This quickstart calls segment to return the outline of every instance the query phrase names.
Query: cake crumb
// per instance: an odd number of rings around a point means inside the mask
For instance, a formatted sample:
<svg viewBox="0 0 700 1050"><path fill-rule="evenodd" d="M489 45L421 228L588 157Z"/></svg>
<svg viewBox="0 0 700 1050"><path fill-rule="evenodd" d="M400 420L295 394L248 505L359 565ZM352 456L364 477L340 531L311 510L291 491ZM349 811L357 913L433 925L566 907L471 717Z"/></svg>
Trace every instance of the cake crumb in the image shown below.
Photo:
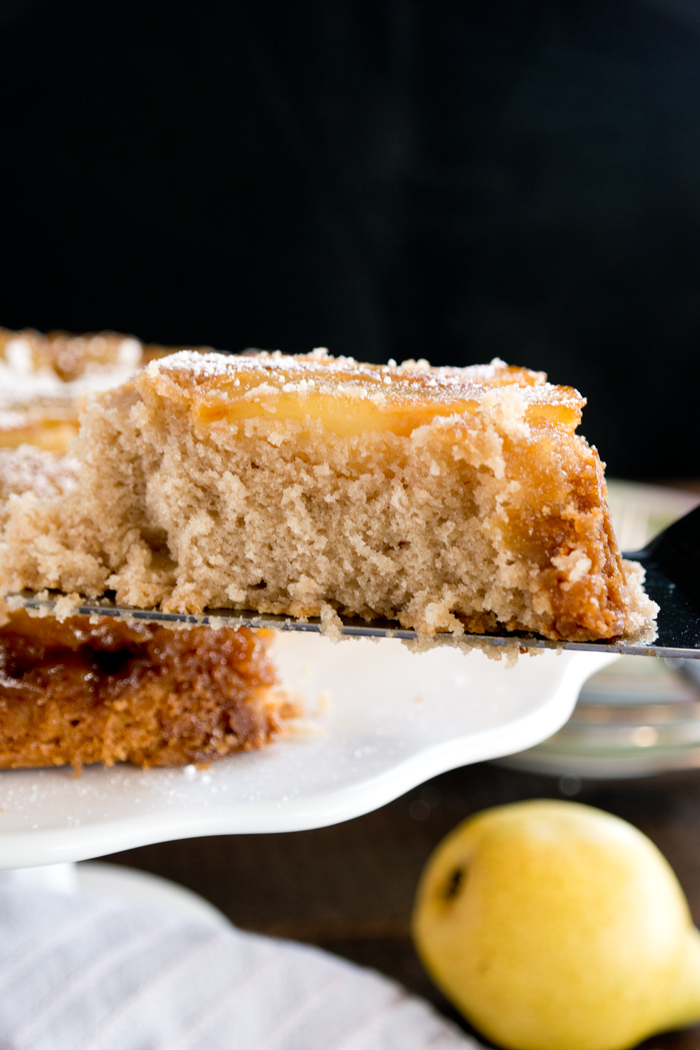
<svg viewBox="0 0 700 1050"><path fill-rule="evenodd" d="M336 611L331 605L324 603L321 607L320 613L321 629L322 633L331 641L336 643L343 639L343 623Z"/></svg>

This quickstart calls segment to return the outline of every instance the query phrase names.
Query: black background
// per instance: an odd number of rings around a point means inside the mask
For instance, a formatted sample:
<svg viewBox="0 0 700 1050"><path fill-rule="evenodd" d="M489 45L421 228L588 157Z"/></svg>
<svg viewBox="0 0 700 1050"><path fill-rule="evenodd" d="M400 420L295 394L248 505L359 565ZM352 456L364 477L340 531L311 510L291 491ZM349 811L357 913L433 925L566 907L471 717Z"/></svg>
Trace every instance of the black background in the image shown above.
<svg viewBox="0 0 700 1050"><path fill-rule="evenodd" d="M597 444L613 475L650 478L700 476L696 437L700 383L700 5L694 0L487 0L303 0L285 5L233 0L192 3L152 0L7 0L0 9L0 69L2 245L0 324L81 331L108 327L167 344L207 344L234 351L252 345L297 352L319 345L367 360L426 356L434 363L471 363L495 356L545 370L554 381L575 384L589 399L582 430Z"/></svg>

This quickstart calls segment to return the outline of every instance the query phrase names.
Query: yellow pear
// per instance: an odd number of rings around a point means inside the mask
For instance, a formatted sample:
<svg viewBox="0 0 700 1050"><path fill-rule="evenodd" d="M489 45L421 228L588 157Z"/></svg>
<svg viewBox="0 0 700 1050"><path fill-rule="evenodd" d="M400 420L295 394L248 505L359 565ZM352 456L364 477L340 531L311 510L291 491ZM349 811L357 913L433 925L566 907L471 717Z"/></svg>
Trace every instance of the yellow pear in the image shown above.
<svg viewBox="0 0 700 1050"><path fill-rule="evenodd" d="M419 885L413 919L414 940L425 967L439 987L473 1025L493 1041L512 1050L623 1050L656 1033L700 1021L700 933L693 927L685 897L669 864L646 836L622 820L588 806L562 801L536 800L493 808L466 820L442 841L427 863Z"/></svg>

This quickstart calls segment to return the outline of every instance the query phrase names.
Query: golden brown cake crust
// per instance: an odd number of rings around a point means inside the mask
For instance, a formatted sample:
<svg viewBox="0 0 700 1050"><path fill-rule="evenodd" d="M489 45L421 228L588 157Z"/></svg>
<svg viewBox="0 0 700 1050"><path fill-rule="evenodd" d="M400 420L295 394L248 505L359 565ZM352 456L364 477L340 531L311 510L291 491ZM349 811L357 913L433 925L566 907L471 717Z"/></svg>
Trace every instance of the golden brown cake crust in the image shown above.
<svg viewBox="0 0 700 1050"><path fill-rule="evenodd" d="M81 616L59 623L53 618L32 618L18 611L0 631L0 769L70 764L78 770L83 764L130 761L140 766L162 766L209 762L232 753L264 747L281 729L285 719L294 713L291 703L274 688L278 682L268 652L269 632L198 628L179 630L143 625L127 625L103 618L96 624Z"/></svg>
<svg viewBox="0 0 700 1050"><path fill-rule="evenodd" d="M644 604L638 576L625 570L611 529L601 459L576 431L584 401L575 390L549 385L543 375L496 362L467 369L432 369L424 362L374 367L316 352L305 357L178 354L147 367L132 382L99 397L87 413L74 452L80 464L76 489L41 505L27 496L13 502L0 553L1 590L53 588L95 596L111 589L127 605L189 611L230 606L298 616L340 614L394 619L427 637L443 631L531 630L555 639L607 638L633 632L652 611Z"/></svg>

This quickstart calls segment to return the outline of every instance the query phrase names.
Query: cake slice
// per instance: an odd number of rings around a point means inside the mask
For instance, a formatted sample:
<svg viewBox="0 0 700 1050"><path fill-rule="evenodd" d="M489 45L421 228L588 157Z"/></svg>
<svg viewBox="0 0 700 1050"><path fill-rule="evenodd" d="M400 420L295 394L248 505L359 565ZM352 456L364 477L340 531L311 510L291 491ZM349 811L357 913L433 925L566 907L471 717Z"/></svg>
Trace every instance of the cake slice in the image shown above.
<svg viewBox="0 0 700 1050"><path fill-rule="evenodd" d="M548 384L545 375L499 362L467 368L431 368L425 361L375 366L318 352L297 358L276 353L240 356L183 352L150 364L131 381L92 400L72 452L78 464L76 484L56 498L38 502L31 494L11 499L0 555L1 592L54 588L91 597L114 591L117 601L131 606L189 612L228 607L332 620L336 615L392 619L426 637L442 632L535 631L550 639L587 640L633 634L650 615L637 574L622 562L610 523L602 465L595 449L576 433L585 401L574 389Z"/></svg>

